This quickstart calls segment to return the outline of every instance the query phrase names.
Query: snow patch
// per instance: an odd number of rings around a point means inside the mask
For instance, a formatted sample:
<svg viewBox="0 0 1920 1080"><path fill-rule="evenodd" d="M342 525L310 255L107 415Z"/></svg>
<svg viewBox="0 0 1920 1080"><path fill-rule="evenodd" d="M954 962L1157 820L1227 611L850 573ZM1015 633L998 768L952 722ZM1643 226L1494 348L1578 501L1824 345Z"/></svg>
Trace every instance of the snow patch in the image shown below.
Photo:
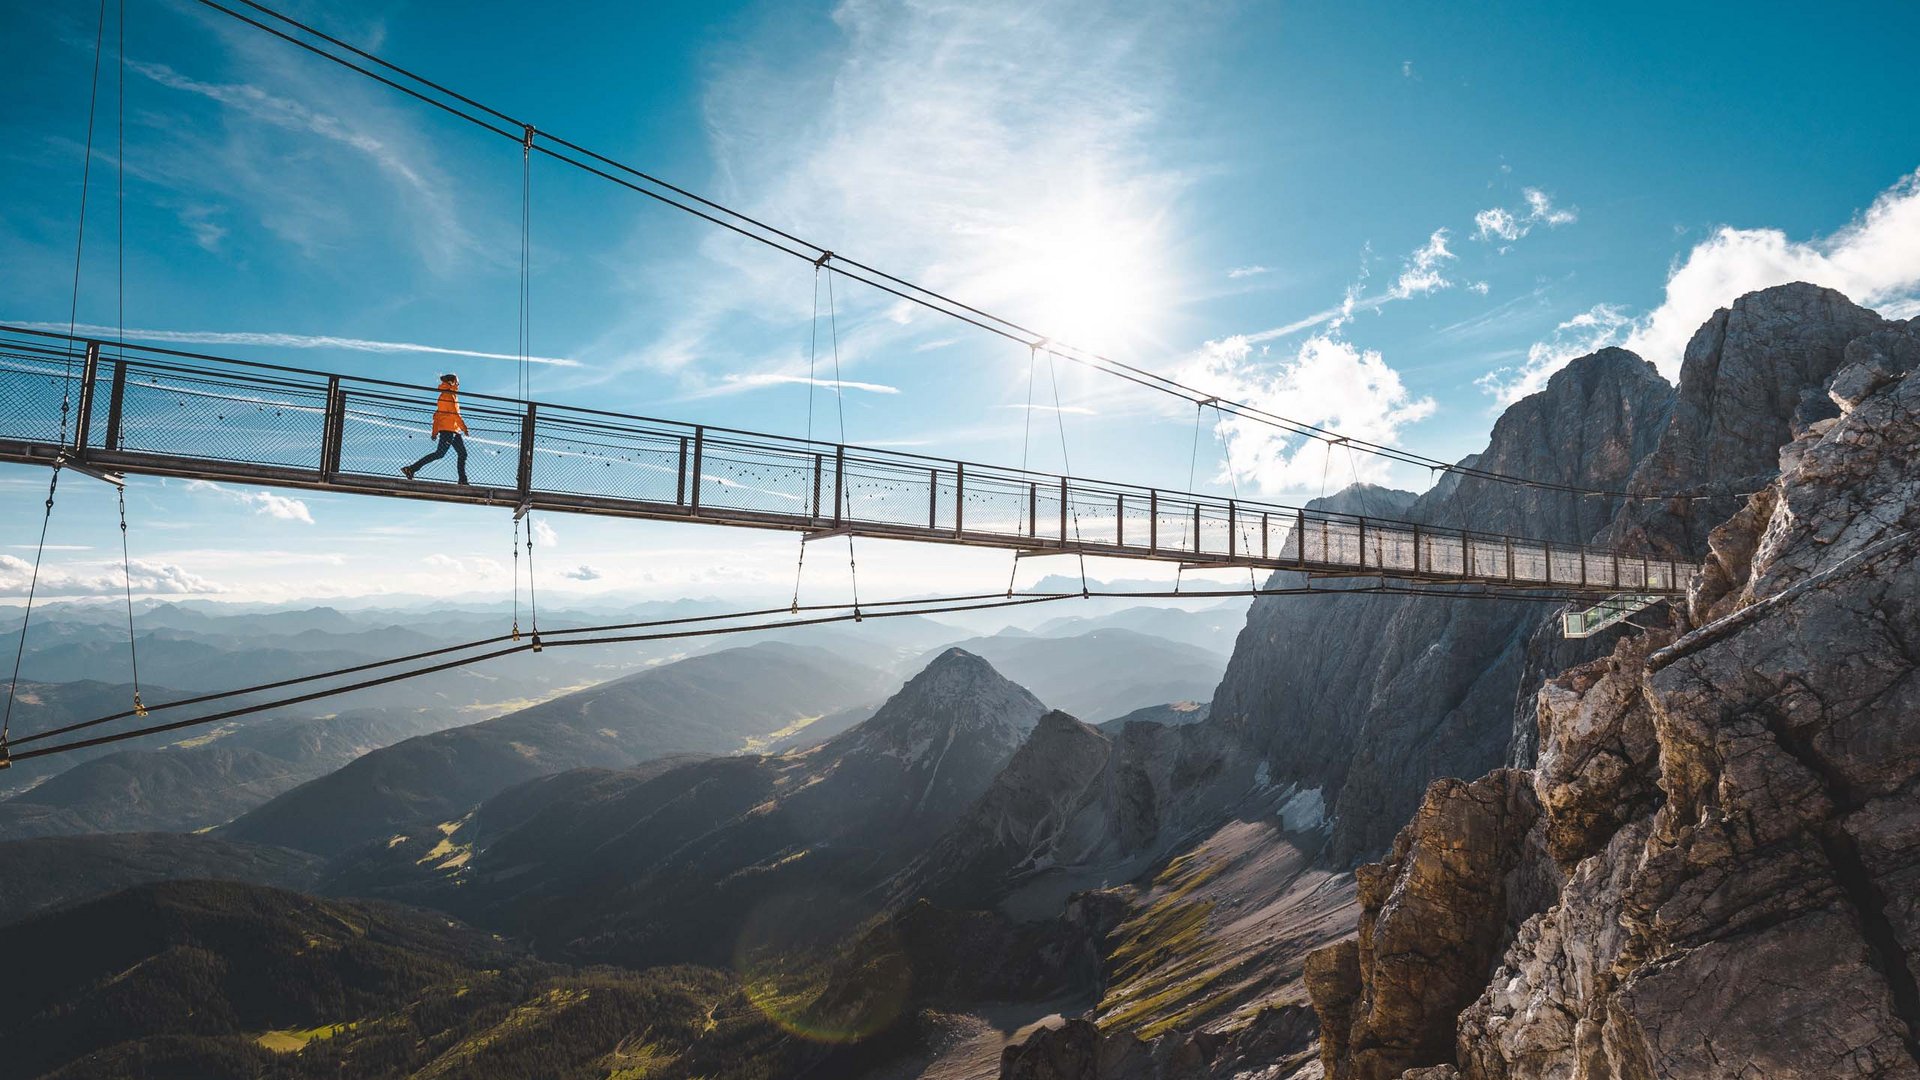
<svg viewBox="0 0 1920 1080"><path fill-rule="evenodd" d="M1321 788L1316 787L1295 792L1284 800L1277 811L1284 828L1289 831L1302 832L1322 828L1326 823L1326 807Z"/></svg>

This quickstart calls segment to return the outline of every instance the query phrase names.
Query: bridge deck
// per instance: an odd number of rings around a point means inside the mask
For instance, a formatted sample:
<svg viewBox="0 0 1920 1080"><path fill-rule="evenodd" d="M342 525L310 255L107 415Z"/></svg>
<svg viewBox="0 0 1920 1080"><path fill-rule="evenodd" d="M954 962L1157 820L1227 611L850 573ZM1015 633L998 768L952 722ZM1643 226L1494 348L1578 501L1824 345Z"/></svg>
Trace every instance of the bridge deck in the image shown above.
<svg viewBox="0 0 1920 1080"><path fill-rule="evenodd" d="M463 393L471 485L401 478L398 470L428 450L433 389L146 347L111 345L0 327L0 461L49 465L62 457L96 469L413 499L919 541L1232 567L1289 568L1324 575L1357 575L1604 593L1673 593L1684 589L1685 567L1631 553L1152 488ZM450 457L429 470L452 473Z"/></svg>

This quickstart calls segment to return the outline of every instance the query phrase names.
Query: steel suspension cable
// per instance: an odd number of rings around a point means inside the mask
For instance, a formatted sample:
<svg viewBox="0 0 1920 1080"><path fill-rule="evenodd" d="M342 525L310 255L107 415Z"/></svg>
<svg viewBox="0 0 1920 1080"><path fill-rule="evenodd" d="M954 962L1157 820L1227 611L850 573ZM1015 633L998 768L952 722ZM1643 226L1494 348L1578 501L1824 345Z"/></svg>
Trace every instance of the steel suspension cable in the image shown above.
<svg viewBox="0 0 1920 1080"><path fill-rule="evenodd" d="M133 693L133 713L143 717L148 714L141 697L134 615L128 534L125 503L125 490L122 486L116 486L119 514L119 530L121 535L123 552L123 581L125 585L125 592L130 661Z"/></svg>
<svg viewBox="0 0 1920 1080"><path fill-rule="evenodd" d="M1029 375L1026 402L1023 415L1023 435L1020 473L1026 474L1029 461L1031 421L1033 410L1033 387L1039 346L1029 344ZM1010 552L1010 570L1007 589L1007 596L1012 597L1018 574L1020 562L1019 551Z"/></svg>
<svg viewBox="0 0 1920 1080"><path fill-rule="evenodd" d="M1240 497L1237 482L1237 473L1231 451L1231 431L1226 429L1223 421L1215 425L1216 432L1219 436L1222 445L1234 500L1238 501ZM1251 551L1244 520L1237 522L1240 529L1240 540L1243 550ZM1258 588L1255 567L1250 562L1247 566L1250 592ZM1216 413L1217 419L1220 415L1216 405ZM1265 537L1263 525L1263 542Z"/></svg>
<svg viewBox="0 0 1920 1080"><path fill-rule="evenodd" d="M1071 514L1076 547L1082 549L1076 551L1082 586L1081 591L1083 598L1089 594L1085 560L1077 504L1073 501L1071 493L1072 472L1064 423L1064 413L1059 392L1056 366L1053 361L1056 353L1049 348L1049 371L1062 456L1062 470L1067 482L1063 487L1062 498L1067 504L1063 508Z"/></svg>
<svg viewBox="0 0 1920 1080"><path fill-rule="evenodd" d="M806 442L811 444L813 440L813 424L814 398L817 386L817 335L820 289L820 264L816 263L812 279L812 310L809 329L805 424ZM804 563L808 540L803 532L798 539L798 550L795 583L790 610L798 612L800 591L804 575ZM810 504L816 517L818 509L817 478L814 499Z"/></svg>
<svg viewBox="0 0 1920 1080"><path fill-rule="evenodd" d="M100 0L86 129L82 179L70 303L69 340L65 361L64 385L60 419L60 443L65 444L72 402L72 389L74 380L72 336L77 323L77 311L82 272L85 228L87 213L97 105L107 11L106 0Z"/></svg>
<svg viewBox="0 0 1920 1080"><path fill-rule="evenodd" d="M1739 492L1646 494L1531 479L1473 467L1350 436L1213 394L1158 373L1077 346L1052 342L1064 359L1150 389L1199 403L1216 403L1226 412L1300 436L1325 442L1338 441L1390 460L1477 479L1583 496L1653 501L1714 499L1752 494ZM535 132L534 150L792 256L814 262L833 251L581 145L546 132ZM491 132L521 142L531 126L501 111L252 0L236 1L283 24L380 67L417 86L406 85L308 41L243 14L215 0L197 0L201 4ZM1026 326L859 261L838 255L829 271L1000 336L1032 345L1052 339ZM438 94L486 115L482 117L433 95ZM649 183L699 206L642 186Z"/></svg>
<svg viewBox="0 0 1920 1080"><path fill-rule="evenodd" d="M900 600L867 605L868 610L857 615L847 611L847 605L823 605L821 610L839 610L841 614L730 626L618 635L608 634L548 642L548 647L585 646L696 638L865 620L987 610L1080 599L1079 593L1025 593L1009 599L996 594L981 594L968 603L933 600ZM15 755L13 760L24 760L241 717L428 675L532 650L531 644L520 644L482 654L450 660L349 685L328 688L270 702L256 703L217 713L40 748ZM1382 585L1330 590L1305 588L1259 590L1259 596L1407 595L1560 604L1565 596L1544 594L1521 595L1486 592L1476 593L1408 586ZM1102 591L1092 594L1094 598L1174 598L1180 594L1162 591ZM663 621L648 625L754 617L782 613L782 609L764 609L759 612ZM37 734L31 740L78 730L129 714L117 714ZM1186 593L1184 598L1246 596L1236 589Z"/></svg>
<svg viewBox="0 0 1920 1080"><path fill-rule="evenodd" d="M24 610L4 715L0 720L0 768L9 762L10 723L15 704L27 637L33 611L44 550L60 472L60 463L56 460L53 466L29 587Z"/></svg>
<svg viewBox="0 0 1920 1080"><path fill-rule="evenodd" d="M834 368L835 399L840 433L840 445L845 446L847 439L844 412L844 383L841 367L837 330L837 306L835 300L831 270L826 279L830 336ZM849 530L846 536L849 553L850 584L855 622L860 620L856 547L853 532ZM850 502L851 498L851 486L842 475L838 485ZM845 464L843 458L838 467L843 473ZM831 255L830 251L820 262L825 263ZM841 509L836 505L836 517Z"/></svg>

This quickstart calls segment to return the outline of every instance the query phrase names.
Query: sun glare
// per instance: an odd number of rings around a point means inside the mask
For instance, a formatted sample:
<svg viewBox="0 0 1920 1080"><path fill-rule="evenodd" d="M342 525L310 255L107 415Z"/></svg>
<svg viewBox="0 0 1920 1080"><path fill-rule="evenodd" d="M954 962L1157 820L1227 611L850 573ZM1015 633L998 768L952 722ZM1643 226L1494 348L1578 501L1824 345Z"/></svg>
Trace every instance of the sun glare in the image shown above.
<svg viewBox="0 0 1920 1080"><path fill-rule="evenodd" d="M1035 328L1066 342L1097 349L1110 349L1141 341L1156 329L1157 315L1165 307L1163 262L1154 261L1156 224L1109 200L1090 197L1046 215L1023 234L1018 306L1029 311Z"/></svg>

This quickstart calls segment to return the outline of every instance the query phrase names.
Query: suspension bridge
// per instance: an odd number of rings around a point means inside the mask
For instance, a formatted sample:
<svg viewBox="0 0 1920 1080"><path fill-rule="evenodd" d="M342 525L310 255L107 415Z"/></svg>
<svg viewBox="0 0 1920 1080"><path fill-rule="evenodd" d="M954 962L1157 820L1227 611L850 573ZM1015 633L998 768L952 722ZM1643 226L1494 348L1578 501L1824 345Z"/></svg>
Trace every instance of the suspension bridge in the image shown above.
<svg viewBox="0 0 1920 1080"><path fill-rule="evenodd" d="M1683 566L1635 553L1099 480L484 395L462 395L472 453L468 485L402 477L399 470L426 448L436 391L387 381L0 327L0 461L397 498L802 532L810 539L848 536L1006 549L1024 555L1082 555L1176 563L1186 569L1293 569L1319 576L1379 575L1406 580L1595 593L1671 594L1684 589Z"/></svg>

